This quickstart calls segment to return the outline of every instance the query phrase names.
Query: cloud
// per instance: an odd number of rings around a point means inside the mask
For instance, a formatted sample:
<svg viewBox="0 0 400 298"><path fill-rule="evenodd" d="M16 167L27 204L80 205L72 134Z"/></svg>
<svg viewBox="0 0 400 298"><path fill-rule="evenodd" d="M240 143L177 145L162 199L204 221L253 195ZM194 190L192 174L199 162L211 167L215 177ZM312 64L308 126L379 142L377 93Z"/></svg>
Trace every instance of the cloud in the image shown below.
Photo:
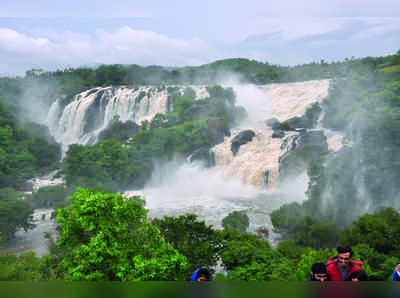
<svg viewBox="0 0 400 298"><path fill-rule="evenodd" d="M372 37L376 37L388 34L394 33L399 34L400 28L400 18L390 18L373 17L369 18L362 18L356 19L363 23L364 27L358 33L354 35L354 38L361 39L367 39Z"/></svg>
<svg viewBox="0 0 400 298"><path fill-rule="evenodd" d="M352 28L356 30L358 34L354 34L350 37L370 37L400 30L400 18L386 17L335 17L333 18L261 18L249 24L244 40L257 36L263 36L284 42L290 42L305 38L322 36Z"/></svg>
<svg viewBox="0 0 400 298"><path fill-rule="evenodd" d="M46 38L33 38L17 32L13 30L5 28L0 28L0 48L3 50L16 53L21 54L47 48L50 46L49 40Z"/></svg>
<svg viewBox="0 0 400 298"><path fill-rule="evenodd" d="M53 69L59 67L74 67L99 63L112 64L110 63L147 65L156 64L170 66L197 65L208 62L209 57L215 55L215 50L199 38L183 39L176 39L148 30L137 30L126 26L114 31L108 31L101 29L96 30L93 34L79 34L68 31L63 32L45 31L36 33L31 35L7 28L0 28L0 59L7 62L0 71L4 74L20 74L29 68L38 67Z"/></svg>
<svg viewBox="0 0 400 298"><path fill-rule="evenodd" d="M169 28L165 22L141 22L137 20L127 26L127 20L89 19L49 19L36 24L34 18L24 22L15 19L9 20L0 18L0 58L1 64L0 75L20 75L30 68L42 68L49 71L59 68L86 66L101 64L129 64L174 66L197 65L231 57L244 57L286 65L300 64L319 60L336 61L348 57L379 56L394 53L398 50L400 42L400 17L361 17L275 18L259 17L251 20L245 19L235 26L215 27L209 24L194 34L190 22L182 29L183 24L175 24ZM203 32L214 32L209 36ZM187 30L185 34L176 33ZM70 23L74 26L63 26Z"/></svg>
<svg viewBox="0 0 400 298"><path fill-rule="evenodd" d="M198 64L205 61L204 54L214 51L199 38L194 38L186 40L180 39L174 39L162 34L147 30L135 30L126 26L115 32L109 32L102 30L96 31L96 39L104 50L101 54L101 59L110 63L116 63L115 61L121 59L121 54L124 59L129 60L136 58L136 63L145 64L179 65Z"/></svg>
<svg viewBox="0 0 400 298"><path fill-rule="evenodd" d="M288 19L282 18L261 18L250 24L249 24L246 38L253 36L268 35L273 36L278 40L286 42L312 36L321 35L333 32L339 30L345 26L348 20L345 18L302 18L297 19L292 18Z"/></svg>

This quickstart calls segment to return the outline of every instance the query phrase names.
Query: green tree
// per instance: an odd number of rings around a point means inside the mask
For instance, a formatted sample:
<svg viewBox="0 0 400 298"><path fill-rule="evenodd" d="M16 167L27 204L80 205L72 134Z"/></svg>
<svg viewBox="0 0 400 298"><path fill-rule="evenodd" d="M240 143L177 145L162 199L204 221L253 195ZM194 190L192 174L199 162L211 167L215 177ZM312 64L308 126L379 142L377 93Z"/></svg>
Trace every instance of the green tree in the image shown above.
<svg viewBox="0 0 400 298"><path fill-rule="evenodd" d="M67 251L63 261L68 271L65 278L73 280L159 280L183 280L187 267L186 258L178 253L174 248L163 239L158 229L147 221L146 210L137 203L119 195L95 193L90 189L80 189L70 198L71 206L60 209L56 218L60 226L60 239L58 243L59 247L64 247Z"/></svg>
<svg viewBox="0 0 400 298"><path fill-rule="evenodd" d="M392 208L386 208L374 214L366 214L362 216L354 222L349 235L343 234L342 239L352 245L366 244L377 252L385 254L393 253L399 257L398 249L399 241L398 236L400 232L400 224L399 213Z"/></svg>
<svg viewBox="0 0 400 298"><path fill-rule="evenodd" d="M55 185L53 186L45 186L40 188L36 191L33 192L31 198L30 196L30 201L35 208L52 207L61 204L66 201L69 192L67 188L63 185Z"/></svg>
<svg viewBox="0 0 400 298"><path fill-rule="evenodd" d="M226 217L222 219L222 226L227 229L232 228L236 229L241 232L245 232L249 226L249 218L247 214L245 212L241 211L231 211Z"/></svg>
<svg viewBox="0 0 400 298"><path fill-rule="evenodd" d="M40 274L38 273L38 269L40 261L38 257L32 252L30 252L18 256L14 254L0 254L0 281L35 281L40 279Z"/></svg>
<svg viewBox="0 0 400 298"><path fill-rule="evenodd" d="M223 265L226 270L232 270L237 267L242 267L246 265L250 265L254 259L257 252L261 253L264 251L268 251L272 249L268 241L261 240L256 237L256 235L246 233L242 233L235 229L224 229L223 231L219 232L221 237L222 245L220 250L218 254L221 259Z"/></svg>
<svg viewBox="0 0 400 298"><path fill-rule="evenodd" d="M33 210L28 203L19 199L17 193L13 189L9 188L0 189L0 232L5 241L9 240L14 236L16 231L21 228L26 231L34 227L33 220Z"/></svg>
<svg viewBox="0 0 400 298"><path fill-rule="evenodd" d="M330 256L334 254L327 249L323 250L324 249L321 249L317 250L313 250L311 251L307 254L302 255L301 259L297 266L296 273L295 271L296 280L299 281L306 281L309 276L311 272L311 268L314 263L319 262L327 263L330 257Z"/></svg>
<svg viewBox="0 0 400 298"><path fill-rule="evenodd" d="M206 267L210 268L216 265L217 257L217 253L220 247L220 240L215 230L204 222L197 219L197 215L192 214L188 214L177 217L165 217L161 219L154 219L152 223L157 226L165 240L173 245L178 252L186 257L190 265L188 269L188 274L193 273L197 268Z"/></svg>
<svg viewBox="0 0 400 298"><path fill-rule="evenodd" d="M222 245L219 254L223 265L227 272L227 280L256 280L260 281L269 280L284 280L284 274L285 270L282 264L286 264L288 268L292 268L291 262L287 260L279 253L271 248L268 241L260 240L254 235L246 233L242 233L234 229L226 229L221 232Z"/></svg>

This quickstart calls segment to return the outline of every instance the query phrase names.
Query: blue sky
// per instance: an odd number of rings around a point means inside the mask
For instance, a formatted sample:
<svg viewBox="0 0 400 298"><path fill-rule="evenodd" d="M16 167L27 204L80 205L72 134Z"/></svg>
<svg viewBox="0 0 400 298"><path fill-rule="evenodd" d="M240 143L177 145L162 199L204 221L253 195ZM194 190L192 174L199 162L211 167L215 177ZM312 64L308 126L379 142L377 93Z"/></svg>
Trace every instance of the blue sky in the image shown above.
<svg viewBox="0 0 400 298"><path fill-rule="evenodd" d="M2 0L0 4L0 75L20 75L30 68L52 69L106 63L177 66L197 65L224 58L243 57L276 64L290 65L322 60L334 61L352 57L377 56L392 54L400 50L400 1L391 0L371 1L352 0L266 1L245 0L183 1L179 0L165 1L82 1L12 0Z"/></svg>

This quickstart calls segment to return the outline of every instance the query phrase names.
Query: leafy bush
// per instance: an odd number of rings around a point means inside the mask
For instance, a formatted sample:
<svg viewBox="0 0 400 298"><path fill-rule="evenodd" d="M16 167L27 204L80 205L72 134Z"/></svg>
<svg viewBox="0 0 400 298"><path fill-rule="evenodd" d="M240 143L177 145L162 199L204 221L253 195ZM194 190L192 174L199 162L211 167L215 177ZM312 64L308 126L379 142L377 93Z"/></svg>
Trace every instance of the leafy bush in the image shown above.
<svg viewBox="0 0 400 298"><path fill-rule="evenodd" d="M39 188L37 191L34 191L30 199L31 202L35 208L53 207L58 205L66 201L67 197L68 197L69 191L64 185L56 185L54 186L47 186Z"/></svg>
<svg viewBox="0 0 400 298"><path fill-rule="evenodd" d="M157 228L147 222L146 210L134 201L130 201L120 195L95 193L89 189L79 189L71 198L71 205L58 210L57 221L60 225L60 238L58 246L66 249L65 257L62 263L69 269L65 278L73 280L134 280L138 281L145 280L179 280L183 279L188 265L185 257L181 255L169 244L165 242Z"/></svg>
<svg viewBox="0 0 400 298"><path fill-rule="evenodd" d="M165 217L161 219L155 219L151 222L160 230L161 234L167 242L172 244L175 249L181 254L185 256L190 264L188 268L187 276L189 279L191 275L197 268L207 267L209 268L215 266L217 261L217 253L220 247L220 240L216 231L212 227L207 225L204 221L197 220L197 216L193 214L189 214L176 217Z"/></svg>
<svg viewBox="0 0 400 298"><path fill-rule="evenodd" d="M234 211L229 213L226 217L222 219L222 226L227 229L231 228L236 229L241 232L245 232L249 226L249 218L245 212L241 211Z"/></svg>
<svg viewBox="0 0 400 298"><path fill-rule="evenodd" d="M19 229L23 229L26 231L34 227L33 220L33 210L26 201L20 200L18 195L13 189L9 188L0 189L0 232L3 239L7 241L14 237L15 232Z"/></svg>

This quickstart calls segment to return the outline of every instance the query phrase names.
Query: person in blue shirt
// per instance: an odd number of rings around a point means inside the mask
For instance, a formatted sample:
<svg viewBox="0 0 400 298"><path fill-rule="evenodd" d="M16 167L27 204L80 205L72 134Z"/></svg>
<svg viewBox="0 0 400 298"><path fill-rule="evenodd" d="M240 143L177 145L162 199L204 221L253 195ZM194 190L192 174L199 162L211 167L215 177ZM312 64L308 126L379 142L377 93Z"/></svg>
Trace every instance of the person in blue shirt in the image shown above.
<svg viewBox="0 0 400 298"><path fill-rule="evenodd" d="M198 268L193 274L191 278L191 281L200 281L198 282L207 281L211 281L211 274L207 268Z"/></svg>
<svg viewBox="0 0 400 298"><path fill-rule="evenodd" d="M400 263L396 265L392 280L393 281L400 281Z"/></svg>

